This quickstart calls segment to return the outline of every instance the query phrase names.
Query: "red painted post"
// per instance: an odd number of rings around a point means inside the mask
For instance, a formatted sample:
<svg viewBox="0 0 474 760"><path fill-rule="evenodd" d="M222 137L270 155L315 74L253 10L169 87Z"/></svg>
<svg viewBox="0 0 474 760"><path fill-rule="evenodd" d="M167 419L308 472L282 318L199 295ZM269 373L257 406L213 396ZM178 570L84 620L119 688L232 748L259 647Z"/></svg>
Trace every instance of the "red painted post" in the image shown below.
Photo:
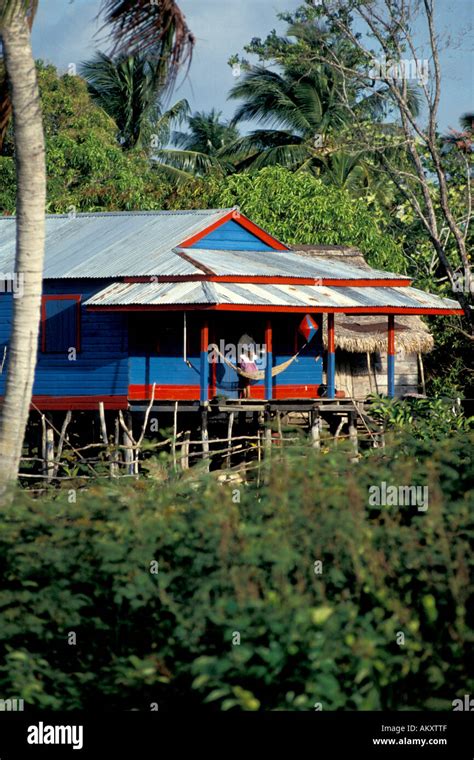
<svg viewBox="0 0 474 760"><path fill-rule="evenodd" d="M387 359L387 388L389 397L393 398L395 394L395 339L394 318L394 314L388 314L388 336Z"/></svg>
<svg viewBox="0 0 474 760"><path fill-rule="evenodd" d="M333 313L328 313L328 344L327 367L327 394L328 398L335 398L335 319Z"/></svg>
<svg viewBox="0 0 474 760"><path fill-rule="evenodd" d="M201 326L201 343L200 366L200 399L202 403L208 401L209 393L209 370L208 355L209 335L208 320L204 319Z"/></svg>
<svg viewBox="0 0 474 760"><path fill-rule="evenodd" d="M273 361L272 338L272 325L270 320L266 320L265 337L266 355L265 378L265 397L267 400L272 399L273 393L273 384L272 371Z"/></svg>

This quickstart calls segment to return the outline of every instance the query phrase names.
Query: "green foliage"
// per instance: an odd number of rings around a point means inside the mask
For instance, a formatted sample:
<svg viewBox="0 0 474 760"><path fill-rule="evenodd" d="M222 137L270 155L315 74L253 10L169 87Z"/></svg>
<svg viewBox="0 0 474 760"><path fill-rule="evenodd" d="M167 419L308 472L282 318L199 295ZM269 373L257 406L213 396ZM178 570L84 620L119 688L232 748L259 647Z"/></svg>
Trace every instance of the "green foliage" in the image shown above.
<svg viewBox="0 0 474 760"><path fill-rule="evenodd" d="M188 185L176 193L170 205L177 208L194 207L228 207L236 205L257 224L286 243L344 245L360 247L372 265L404 273L405 263L400 246L385 232L383 215L362 199L354 199L346 190L326 185L319 179L305 173L294 173L282 167L268 167L252 174L237 174L222 179L218 177Z"/></svg>
<svg viewBox="0 0 474 760"><path fill-rule="evenodd" d="M326 709L450 709L453 698L472 692L474 681L467 669L467 654L472 645L469 577L474 565L469 543L472 539L473 470L472 439L459 433L441 442L417 440L389 449L374 449L355 466L344 447L300 450L274 455L265 487L241 486L241 503L235 503L233 486L218 485L211 474L198 480L170 478L166 484L141 480L130 484L94 486L77 493L77 503L69 503L68 491L36 500L21 492L0 515L0 569L3 579L0 594L0 693L24 698L28 704L39 708L148 709L154 701L162 708L181 708L185 702L211 709L313 710L318 701ZM380 483L429 485L429 509L422 514L409 507L368 507L368 488ZM76 645L67 644L70 631L77 633ZM396 643L399 632L405 634L405 644ZM150 572L152 561L158 562L158 573Z"/></svg>
<svg viewBox="0 0 474 760"><path fill-rule="evenodd" d="M118 129L118 138L121 145L125 150L135 147L144 147L150 144L151 130L160 117L159 97L164 83L161 59L151 60L142 55L126 55L115 59L99 51L92 59L81 65L81 75L86 79L92 99L112 117Z"/></svg>
<svg viewBox="0 0 474 760"><path fill-rule="evenodd" d="M458 403L449 398L393 399L384 397L372 396L369 410L370 416L379 421L386 427L391 429L408 431L414 439L419 438L426 441L443 439L458 432L468 432L472 427L473 419L467 419Z"/></svg>
<svg viewBox="0 0 474 760"><path fill-rule="evenodd" d="M116 140L116 126L112 119L99 107L92 103L85 82L77 76L58 76L55 67L38 63L38 74L42 103L46 145L48 212L66 212L73 208L77 211L140 209L161 209L169 189L150 166L145 156L137 152L124 154ZM0 160L0 208L2 212L14 213L16 188L12 134L11 129Z"/></svg>

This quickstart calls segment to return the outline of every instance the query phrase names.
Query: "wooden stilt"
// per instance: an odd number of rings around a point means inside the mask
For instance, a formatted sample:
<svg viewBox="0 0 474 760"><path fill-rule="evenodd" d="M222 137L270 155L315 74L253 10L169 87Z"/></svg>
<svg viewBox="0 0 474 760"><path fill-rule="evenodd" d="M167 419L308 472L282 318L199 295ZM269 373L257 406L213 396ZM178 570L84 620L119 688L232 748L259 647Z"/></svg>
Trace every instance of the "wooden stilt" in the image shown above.
<svg viewBox="0 0 474 760"><path fill-rule="evenodd" d="M419 367L421 386L423 395L426 395L426 386L425 382L424 365L422 355L420 352L417 354Z"/></svg>
<svg viewBox="0 0 474 760"><path fill-rule="evenodd" d="M283 446L282 423L281 418L281 413L277 411L277 428L278 432L279 444L282 448Z"/></svg>
<svg viewBox="0 0 474 760"><path fill-rule="evenodd" d="M228 469L231 467L232 451L232 433L234 421L234 411L229 413L228 421L227 438L228 448L226 460L226 466Z"/></svg>
<svg viewBox="0 0 474 760"><path fill-rule="evenodd" d="M202 438L202 444L203 458L207 463L207 468L209 471L209 449L208 426L208 413L207 409L202 409L202 422L201 426Z"/></svg>
<svg viewBox="0 0 474 760"><path fill-rule="evenodd" d="M50 421L50 414L42 414L42 447L43 469L43 474L47 477L47 482L51 482L54 472L54 433L53 429L49 423Z"/></svg>
<svg viewBox="0 0 474 760"><path fill-rule="evenodd" d="M147 429L149 416L153 406L155 397L156 383L153 383L151 397L145 413L141 431L138 439L135 443L133 436L133 419L130 411L127 412L128 428L129 436L131 441L133 454L133 474L138 475L139 473L139 466L138 459L141 446ZM124 417L120 417L121 421Z"/></svg>
<svg viewBox="0 0 474 760"><path fill-rule="evenodd" d="M258 463L257 476L257 488L261 487L260 486L261 476L261 468L260 468L262 457L262 432L260 427L257 432L257 459Z"/></svg>
<svg viewBox="0 0 474 760"><path fill-rule="evenodd" d="M272 441L271 416L270 411L265 414L266 427L265 425L265 457L270 461L271 457Z"/></svg>
<svg viewBox="0 0 474 760"><path fill-rule="evenodd" d="M343 417L342 416L335 432L334 438L334 442L336 446L337 445L339 436L346 421L347 420Z"/></svg>
<svg viewBox="0 0 474 760"><path fill-rule="evenodd" d="M109 468L110 476L113 477L114 475L114 455L110 448L108 437L105 415L104 404L101 400L99 403L99 415L101 431L101 436L104 444L106 448L106 454L109 460Z"/></svg>
<svg viewBox="0 0 474 760"><path fill-rule="evenodd" d="M177 400L174 405L173 426L173 430L172 451L173 465L174 471L177 471L177 460L176 451L177 429L178 403Z"/></svg>
<svg viewBox="0 0 474 760"><path fill-rule="evenodd" d="M359 459L358 454L358 444L357 423L356 425L357 418L355 413L351 412L349 415L349 437L353 449L354 455L351 459L352 462L358 462Z"/></svg>
<svg viewBox="0 0 474 760"><path fill-rule="evenodd" d="M366 352L367 367L368 373L370 392L372 395L373 391L373 383L371 365L370 352Z"/></svg>
<svg viewBox="0 0 474 760"><path fill-rule="evenodd" d="M184 438L183 443L181 449L181 467L183 471L189 469L189 451L190 431L186 431L184 434Z"/></svg>
<svg viewBox="0 0 474 760"><path fill-rule="evenodd" d="M116 460L113 466L113 476L116 477L120 474L119 470L119 466L118 462L120 454L119 455L120 437L120 425L118 415L116 415L114 423L114 440L115 446L114 459Z"/></svg>
<svg viewBox="0 0 474 760"><path fill-rule="evenodd" d="M320 418L319 411L315 411L311 412L311 432L312 444L313 448L320 449L321 444L320 441Z"/></svg>
<svg viewBox="0 0 474 760"><path fill-rule="evenodd" d="M69 409L66 414L61 428L59 440L56 455L56 461L54 466L53 477L57 477L59 468L59 462L61 457L64 444L66 436L67 429L70 423L72 417L72 413Z"/></svg>
<svg viewBox="0 0 474 760"><path fill-rule="evenodd" d="M123 444L126 448L124 450L124 455L125 471L127 475L135 475L133 439L131 430L132 426L131 414L129 411L125 412L125 420L121 410L119 411L119 417L123 431Z"/></svg>

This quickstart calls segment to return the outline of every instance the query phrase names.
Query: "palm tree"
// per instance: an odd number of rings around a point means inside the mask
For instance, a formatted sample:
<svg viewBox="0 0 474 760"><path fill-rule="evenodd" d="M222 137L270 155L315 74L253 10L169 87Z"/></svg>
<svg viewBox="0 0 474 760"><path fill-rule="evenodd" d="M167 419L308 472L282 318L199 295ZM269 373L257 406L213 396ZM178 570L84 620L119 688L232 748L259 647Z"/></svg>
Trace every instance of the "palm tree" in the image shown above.
<svg viewBox="0 0 474 760"><path fill-rule="evenodd" d="M2 0L0 4L0 34L2 42L4 64L9 84L9 101L13 114L17 185L17 212L15 274L23 278L23 290L21 297L14 299L12 328L9 348L6 387L0 423L0 489L4 489L17 476L32 392L37 351L42 285L46 189L45 151L40 99L34 61L30 41L29 14L36 8L36 4L27 7L19 0Z"/></svg>
<svg viewBox="0 0 474 760"><path fill-rule="evenodd" d="M9 86L8 99L0 82L0 120L4 130L10 102L13 116L17 180L17 222L15 271L24 277L23 296L15 299L7 371L6 389L0 421L0 488L4 489L17 478L32 392L38 341L44 250L44 224L46 193L45 154L40 99L30 39L31 22L39 0L0 0L0 35L4 70ZM106 25L113 40L115 55L158 51L158 57L166 63L166 82L172 83L180 64L190 59L194 39L175 0L103 0L102 7Z"/></svg>
<svg viewBox="0 0 474 760"><path fill-rule="evenodd" d="M382 120L390 110L387 86L367 79L362 85L358 79L343 80L339 71L328 64L316 64L310 67L301 64L300 47L306 51L320 44L321 40L330 41L335 57L345 59L348 71L360 65L356 49L348 48L336 34L316 23L294 23L287 32L295 41L283 38L272 37L272 53L283 72L274 71L262 65L247 66L243 76L232 89L229 98L243 100L234 115L233 124L248 120L258 120L264 128L255 130L231 144L225 154L237 163L237 169L258 169L264 166L279 164L293 170L310 171L327 179L345 177L344 184L350 175L353 186L359 181L361 189L374 181L371 166L372 156L369 148L362 151L351 137L351 126L356 112L370 122L379 124L383 130ZM407 85L414 114L418 112L420 98L416 87ZM343 89L350 106L341 98Z"/></svg>
<svg viewBox="0 0 474 760"><path fill-rule="evenodd" d="M171 120L181 121L190 111L186 100L182 100L173 106L164 122L160 106L160 98L165 87L163 67L161 60L147 57L140 54L122 56L116 60L100 51L91 61L85 62L80 67L81 74L86 79L92 99L112 117L117 125L119 142L125 151L134 148L150 150L153 140L153 135L162 135L163 125Z"/></svg>
<svg viewBox="0 0 474 760"><path fill-rule="evenodd" d="M196 112L188 118L187 122L188 132L175 132L172 139L174 145L183 149L196 151L206 155L216 157L227 146L238 138L239 134L237 129L234 125L222 120L222 113L213 109L209 112Z"/></svg>
<svg viewBox="0 0 474 760"><path fill-rule="evenodd" d="M221 112L212 109L209 113L197 112L187 118L188 132L180 132L176 131L169 135L169 140L176 148L162 147L154 156L160 169L168 174L169 179L179 182L188 180L198 176L208 175L212 172L222 175L232 172L234 168L233 164L225 156L226 149L239 138L239 133L236 127L221 119Z"/></svg>
<svg viewBox="0 0 474 760"><path fill-rule="evenodd" d="M228 149L228 155L255 169L274 164L281 164L291 169L307 168L311 171L322 166L322 158L330 149L331 135L338 127L343 128L347 123L348 115L339 98L335 81L315 70L303 76L293 69L289 69L280 74L261 65L257 65L247 70L240 81L231 89L230 98L244 100L234 115L233 124L256 119L268 128L258 129L235 141Z"/></svg>

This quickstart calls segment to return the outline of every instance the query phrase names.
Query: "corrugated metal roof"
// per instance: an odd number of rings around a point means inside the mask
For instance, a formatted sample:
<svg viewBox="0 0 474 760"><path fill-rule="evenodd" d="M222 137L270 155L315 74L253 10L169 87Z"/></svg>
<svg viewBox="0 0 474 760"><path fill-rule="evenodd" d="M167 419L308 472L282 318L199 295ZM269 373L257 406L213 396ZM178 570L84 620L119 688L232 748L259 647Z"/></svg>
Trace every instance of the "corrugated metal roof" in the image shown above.
<svg viewBox="0 0 474 760"><path fill-rule="evenodd" d="M104 306L156 305L154 306L205 304L214 305L221 304L265 306L286 306L305 307L313 311L326 308L386 308L436 309L447 310L460 308L456 301L429 294L411 287L394 288L390 287L368 287L360 288L329 286L305 286L207 282L185 282L181 283L117 283L104 289L86 302L86 306Z"/></svg>
<svg viewBox="0 0 474 760"><path fill-rule="evenodd" d="M176 249L185 253L198 263L211 270L218 276L242 276L295 277L320 279L325 278L346 280L355 279L408 279L404 276L389 272L368 268L362 272L359 267L337 261L325 261L321 259L310 258L291 251L240 251L199 249L194 247L191 249Z"/></svg>
<svg viewBox="0 0 474 760"><path fill-rule="evenodd" d="M361 278L361 268L340 262L315 259L290 251L243 251L178 248L182 241L203 230L229 213L230 209L206 211L86 213L74 216L64 215L47 215L44 278L113 278L125 276L185 276L201 274L210 268L217 276L250 276L354 279ZM0 217L0 272L11 272L14 268L16 221L14 217ZM363 275L364 279L396 279L399 275L367 268Z"/></svg>
<svg viewBox="0 0 474 760"><path fill-rule="evenodd" d="M189 237L202 231L228 214L231 209L214 210L90 213L71 215L46 215L45 265L44 278L101 278L125 276L140 276L175 273L183 275L196 273L195 268L175 254L172 249ZM16 223L15 217L0 217L0 272L14 271Z"/></svg>

